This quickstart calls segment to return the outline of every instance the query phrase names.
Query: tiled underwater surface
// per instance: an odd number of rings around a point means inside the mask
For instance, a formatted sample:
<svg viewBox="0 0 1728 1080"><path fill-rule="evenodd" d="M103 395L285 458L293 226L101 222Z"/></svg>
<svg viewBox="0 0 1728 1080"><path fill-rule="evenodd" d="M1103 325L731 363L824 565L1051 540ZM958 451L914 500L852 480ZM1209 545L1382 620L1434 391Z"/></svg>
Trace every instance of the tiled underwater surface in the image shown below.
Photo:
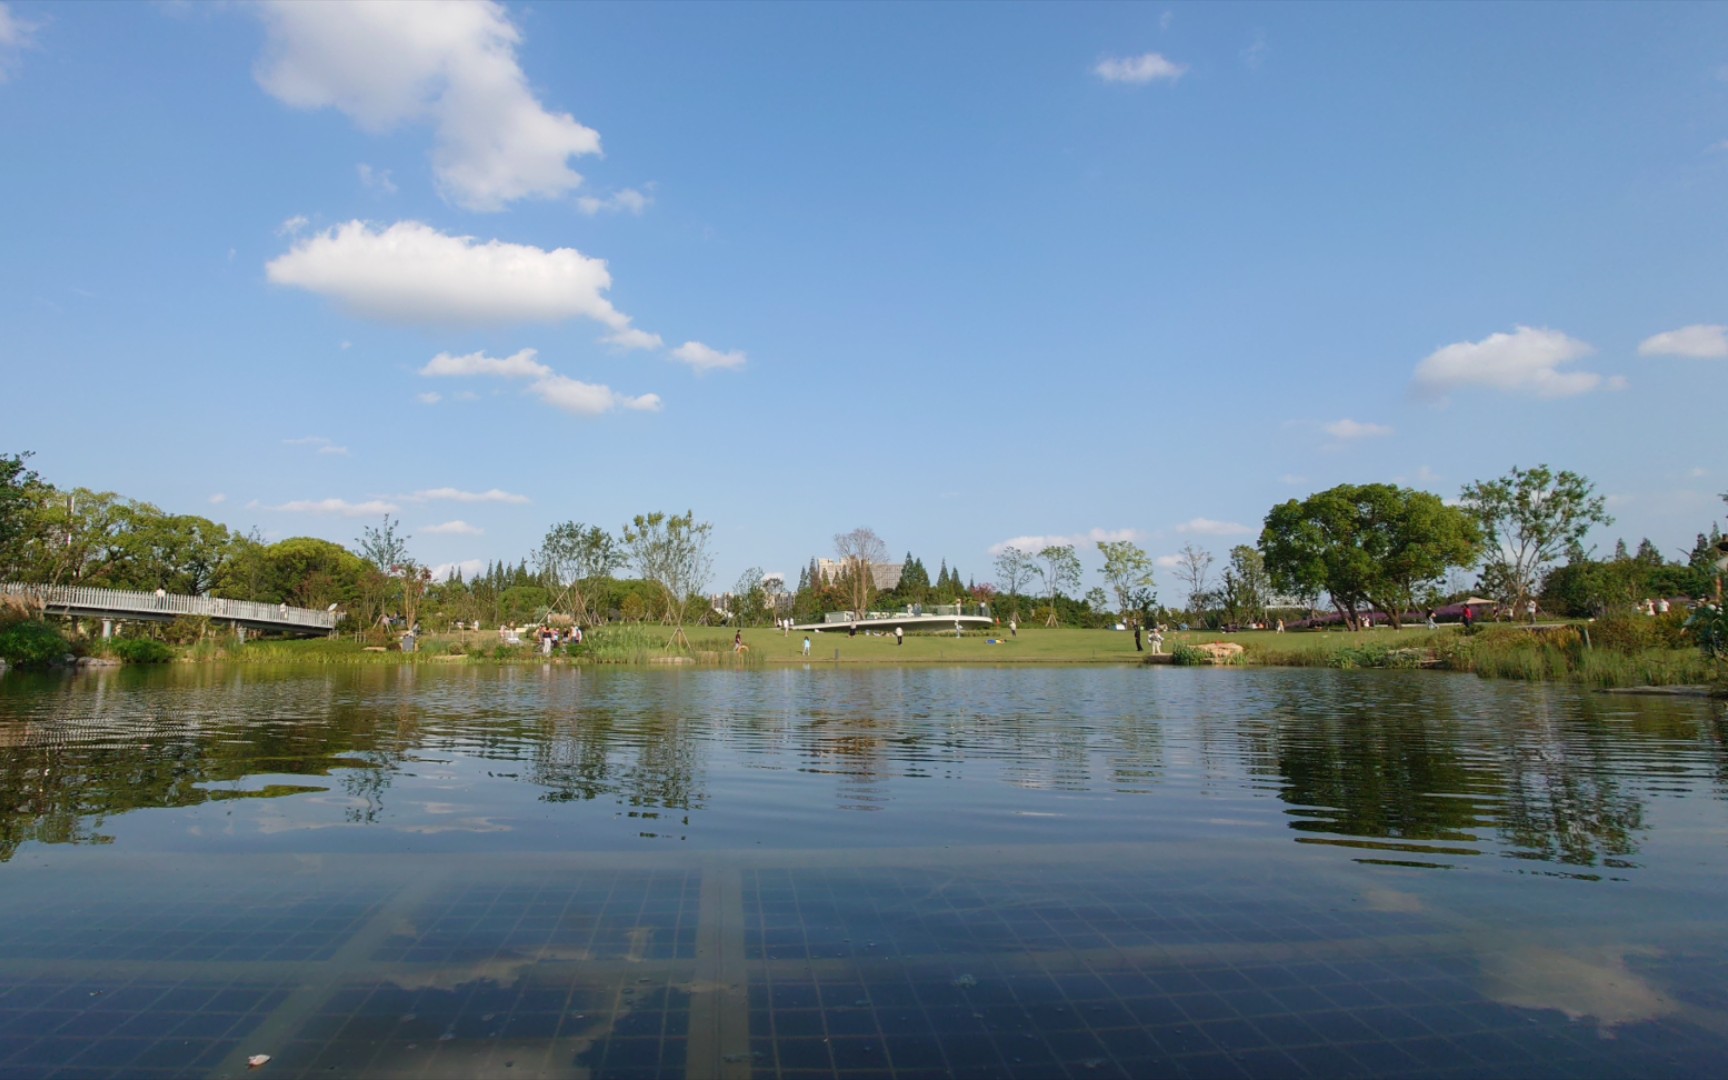
<svg viewBox="0 0 1728 1080"><path fill-rule="evenodd" d="M900 773L874 762L870 789L824 745L756 739L749 755L690 783L708 793L674 805L601 789L573 810L563 777L532 787L514 776L547 759L540 735L481 752L415 736L421 778L448 799L465 785L502 794L465 820L519 825L446 843L424 825L461 816L442 802L403 833L317 807L315 794L107 817L102 840L24 846L0 870L0 1077L366 1076L815 1077L1709 1076L1728 1061L1728 925L1717 912L1722 867L1720 719L1703 713L1703 740L1668 758L1612 727L1536 746L1539 777L1452 778L1440 796L1475 808L1402 833L1361 824L1365 813L1422 804L1384 791L1363 806L1289 797L1311 764L1286 750L1273 770L1246 739L1239 772L1206 766L1191 732L1167 722L1158 754L1104 747L1112 780L1025 779L1051 745L1038 728L1013 732L1034 750L1004 751L996 732L934 734L971 747L909 754ZM880 843L823 844L828 829L787 827L779 844L644 839L644 808L684 820L692 837L743 770L792 764L800 800L824 783L828 810L872 821ZM1504 804L1580 787L1588 793L1553 850L1608 835L1594 862L1535 857L1548 842L1521 817L1518 834L1496 845L1486 825L1511 816ZM968 795L1027 823L956 831L895 819L896 784L915 774L925 789ZM229 841L127 832L143 815L189 813L202 831L223 822L282 822L281 806L299 807L287 833L229 825ZM1634 785L1602 786L1603 762L1649 781L1636 814L1621 805ZM972 763L996 754L1021 786L999 792L1000 773ZM385 807L417 789L402 765ZM1377 776L1416 759L1395 755L1368 762ZM1465 730L1453 738L1467 759L1486 750ZM1553 766L1568 758L1595 762L1577 776ZM522 792L541 794L532 806L502 809ZM733 749L750 740L703 729Z"/></svg>

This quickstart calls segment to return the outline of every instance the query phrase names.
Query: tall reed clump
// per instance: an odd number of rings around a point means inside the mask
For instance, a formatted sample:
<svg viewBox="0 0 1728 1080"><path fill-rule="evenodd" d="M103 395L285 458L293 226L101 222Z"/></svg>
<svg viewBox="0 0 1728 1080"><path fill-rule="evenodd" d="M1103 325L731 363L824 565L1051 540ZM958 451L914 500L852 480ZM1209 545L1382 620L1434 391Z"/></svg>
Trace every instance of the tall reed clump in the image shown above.
<svg viewBox="0 0 1728 1080"><path fill-rule="evenodd" d="M591 630L585 633L583 643L564 646L565 655L580 662L595 664L628 664L644 665L657 656L668 655L668 640L671 633L665 627L626 623Z"/></svg>
<svg viewBox="0 0 1728 1080"><path fill-rule="evenodd" d="M1710 681L1712 665L1698 650L1685 648L1664 622L1640 616L1604 619L1581 628L1571 626L1538 632L1508 627L1493 627L1462 639L1459 651L1449 658L1448 666L1490 677L1579 682L1600 688L1694 684Z"/></svg>

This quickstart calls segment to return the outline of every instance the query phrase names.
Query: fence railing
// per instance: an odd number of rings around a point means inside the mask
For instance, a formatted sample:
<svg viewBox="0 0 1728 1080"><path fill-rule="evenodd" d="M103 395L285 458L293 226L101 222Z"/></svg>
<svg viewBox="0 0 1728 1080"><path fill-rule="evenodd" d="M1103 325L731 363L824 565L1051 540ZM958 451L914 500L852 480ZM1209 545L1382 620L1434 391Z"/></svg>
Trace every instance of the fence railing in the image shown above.
<svg viewBox="0 0 1728 1080"><path fill-rule="evenodd" d="M333 629L341 615L335 612L214 597L147 593L79 586L50 586L0 582L0 594L38 600L49 611L74 610L110 615L121 618L130 615L158 618L182 615L328 630Z"/></svg>

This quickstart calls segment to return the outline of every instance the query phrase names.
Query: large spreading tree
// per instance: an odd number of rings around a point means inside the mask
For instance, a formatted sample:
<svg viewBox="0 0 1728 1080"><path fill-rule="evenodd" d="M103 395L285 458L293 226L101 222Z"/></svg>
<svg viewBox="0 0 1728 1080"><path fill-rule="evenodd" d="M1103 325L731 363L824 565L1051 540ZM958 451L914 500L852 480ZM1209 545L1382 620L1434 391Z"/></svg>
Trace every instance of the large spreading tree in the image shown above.
<svg viewBox="0 0 1728 1080"><path fill-rule="evenodd" d="M1117 604L1117 611L1126 618L1135 609L1134 600L1141 591L1151 589L1154 585L1153 562L1145 551L1131 541L1098 541L1097 546L1103 559L1102 575Z"/></svg>
<svg viewBox="0 0 1728 1080"><path fill-rule="evenodd" d="M1416 605L1418 592L1440 580L1449 568L1474 565L1483 537L1473 514L1447 505L1436 495L1386 484L1343 485L1274 507L1266 518L1259 544L1272 585L1282 591L1311 594L1325 591L1350 628L1358 627L1365 610L1379 609L1399 628L1403 615Z"/></svg>

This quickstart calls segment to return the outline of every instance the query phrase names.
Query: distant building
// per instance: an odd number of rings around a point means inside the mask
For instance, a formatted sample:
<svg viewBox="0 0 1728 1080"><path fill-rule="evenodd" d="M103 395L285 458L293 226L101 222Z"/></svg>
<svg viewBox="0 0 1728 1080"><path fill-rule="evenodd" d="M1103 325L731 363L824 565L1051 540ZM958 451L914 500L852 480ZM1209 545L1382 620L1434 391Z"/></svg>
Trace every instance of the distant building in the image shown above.
<svg viewBox="0 0 1728 1080"><path fill-rule="evenodd" d="M880 562L870 564L873 587L878 590L887 591L896 588L900 581L903 567L901 563ZM846 565L843 561L821 558L817 560L818 571L826 583L833 583L843 574Z"/></svg>

